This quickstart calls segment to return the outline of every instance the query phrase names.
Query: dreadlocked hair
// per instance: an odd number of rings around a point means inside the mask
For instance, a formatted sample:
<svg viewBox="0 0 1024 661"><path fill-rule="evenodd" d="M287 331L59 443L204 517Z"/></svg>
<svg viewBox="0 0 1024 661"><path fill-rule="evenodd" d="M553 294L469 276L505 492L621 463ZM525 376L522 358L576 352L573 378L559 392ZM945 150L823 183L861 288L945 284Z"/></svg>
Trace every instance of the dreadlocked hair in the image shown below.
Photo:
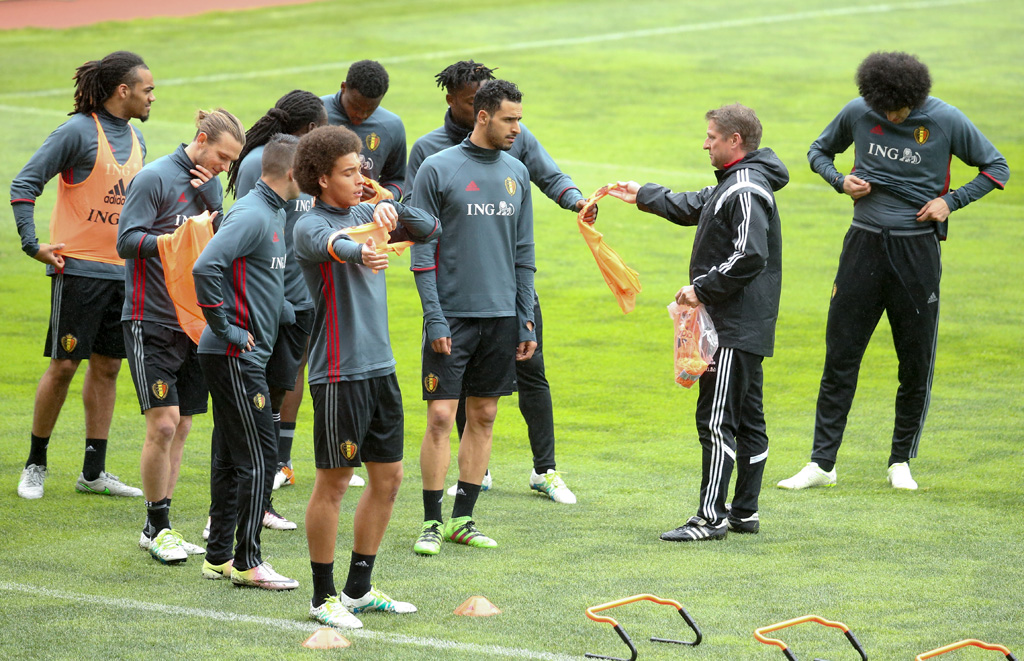
<svg viewBox="0 0 1024 661"><path fill-rule="evenodd" d="M97 111L103 107L103 103L110 98L121 84L133 85L141 79L136 70L140 68L149 69L140 55L127 51L116 51L99 60L89 61L78 67L73 78L75 82L74 109L69 115L80 113L89 114Z"/></svg>
<svg viewBox="0 0 1024 661"><path fill-rule="evenodd" d="M482 64L471 60L456 62L434 76L438 87L443 88L449 93L453 93L467 85L481 83L495 78L493 73L497 68L489 68Z"/></svg>
<svg viewBox="0 0 1024 661"><path fill-rule="evenodd" d="M320 98L311 92L300 90L293 90L279 99L273 108L269 109L265 115L255 122L245 134L245 143L238 159L232 163L229 169L227 191L233 194L237 191L237 179L241 163L248 154L256 148L267 144L276 133L294 135L312 123L319 126L327 123L326 110Z"/></svg>

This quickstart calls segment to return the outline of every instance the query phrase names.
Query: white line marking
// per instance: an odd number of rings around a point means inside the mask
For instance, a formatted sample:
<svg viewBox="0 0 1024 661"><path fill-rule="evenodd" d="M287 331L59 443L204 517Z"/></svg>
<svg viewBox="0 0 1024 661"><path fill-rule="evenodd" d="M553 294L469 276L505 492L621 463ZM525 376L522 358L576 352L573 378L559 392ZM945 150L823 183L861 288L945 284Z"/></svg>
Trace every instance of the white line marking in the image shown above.
<svg viewBox="0 0 1024 661"><path fill-rule="evenodd" d="M495 44L433 52L378 58L382 64L390 64L470 56L477 57L483 54L570 46L642 38L799 21L804 20L909 10L930 9L948 6L989 2L994 0L930 0L930 1L843 7L776 15L700 23L689 23L658 28L643 29L585 36L522 42L510 44ZM201 83L214 83L346 69L352 62L345 61L310 65L157 80L159 86L195 85ZM22 98L64 95L69 91L67 86L61 88L0 94L0 99Z"/></svg>
<svg viewBox="0 0 1024 661"><path fill-rule="evenodd" d="M205 609L144 602L129 599L104 597L66 592L28 585L0 581L0 591L17 592L56 599L65 602L77 602L95 604L121 610L155 612L160 614L249 624L310 633L320 627L311 621L303 622L292 620L271 618ZM346 637L371 639L394 644L411 645L446 650L457 650L466 652L466 656L474 655L485 658L498 656L502 657L536 659L543 661L575 661L579 657L546 652L492 645L483 645L415 636L362 630L338 630Z"/></svg>

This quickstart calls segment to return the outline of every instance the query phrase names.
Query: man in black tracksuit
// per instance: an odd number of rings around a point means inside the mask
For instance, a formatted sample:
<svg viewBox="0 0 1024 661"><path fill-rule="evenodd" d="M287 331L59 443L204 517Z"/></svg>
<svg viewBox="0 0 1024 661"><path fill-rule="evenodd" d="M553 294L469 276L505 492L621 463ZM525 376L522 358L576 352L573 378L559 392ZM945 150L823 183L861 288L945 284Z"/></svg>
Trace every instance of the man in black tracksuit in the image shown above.
<svg viewBox="0 0 1024 661"><path fill-rule="evenodd" d="M772 355L781 288L781 227L773 193L789 183L788 170L771 149L758 149L762 128L753 110L736 104L707 112L708 128L705 144L719 183L696 192L675 193L653 183L641 187L635 182L620 182L611 194L680 225L697 225L689 270L691 284L680 289L675 301L693 307L703 302L718 331L720 347L707 371L701 377L696 413L697 430L703 450L701 491L697 514L677 529L661 534L661 540L682 542L724 538L729 530L751 534L759 531L758 500L768 447L762 397L763 383L762 360ZM737 481L730 511L725 505L733 464L737 464Z"/></svg>

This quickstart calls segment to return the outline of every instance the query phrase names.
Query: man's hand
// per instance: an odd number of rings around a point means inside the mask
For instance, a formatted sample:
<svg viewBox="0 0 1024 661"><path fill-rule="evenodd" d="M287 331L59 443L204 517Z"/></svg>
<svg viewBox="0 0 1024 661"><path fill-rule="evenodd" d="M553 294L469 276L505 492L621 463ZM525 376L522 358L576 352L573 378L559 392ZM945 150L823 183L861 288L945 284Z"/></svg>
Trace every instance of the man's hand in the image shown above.
<svg viewBox="0 0 1024 661"><path fill-rule="evenodd" d="M843 182L843 191L853 199L856 200L868 195L871 191L871 184L853 175L846 175Z"/></svg>
<svg viewBox="0 0 1024 661"><path fill-rule="evenodd" d="M245 347L242 351L242 353L252 350L255 346L255 341L254 337L251 332L247 332L247 343Z"/></svg>
<svg viewBox="0 0 1024 661"><path fill-rule="evenodd" d="M451 337L443 337L433 340L431 343L431 347L435 353L446 355L451 355Z"/></svg>
<svg viewBox="0 0 1024 661"><path fill-rule="evenodd" d="M537 347L537 342L533 341L526 341L518 343L516 354L516 361L523 362L531 359Z"/></svg>
<svg viewBox="0 0 1024 661"><path fill-rule="evenodd" d="M692 307L696 307L701 304L695 293L695 289L692 285L688 285L681 288L677 293L675 299L677 304Z"/></svg>
<svg viewBox="0 0 1024 661"><path fill-rule="evenodd" d="M198 188L214 177L214 175L206 168L198 164L196 164L194 168L190 170L190 174L192 174L194 178L190 182L194 188Z"/></svg>
<svg viewBox="0 0 1024 661"><path fill-rule="evenodd" d="M594 224L596 221L598 213L598 208L597 204L593 204L588 210L582 220L589 224ZM582 199L576 202L576 208L577 212L581 211L586 204L586 199Z"/></svg>
<svg viewBox="0 0 1024 661"><path fill-rule="evenodd" d="M397 226L398 216L396 208L392 204L385 202L380 202L375 206L373 214L373 220L378 226L383 227L390 232L395 230Z"/></svg>
<svg viewBox="0 0 1024 661"><path fill-rule="evenodd" d="M946 220L950 213L948 205L943 198L935 198L924 205L917 214L917 222L933 221L941 222Z"/></svg>
<svg viewBox="0 0 1024 661"><path fill-rule="evenodd" d="M65 243L55 244L40 243L38 252L32 258L45 264L53 266L59 269L64 267L64 259L58 252L65 247Z"/></svg>
<svg viewBox="0 0 1024 661"><path fill-rule="evenodd" d="M363 266L372 269L375 273L380 270L388 268L388 258L387 253L377 253L376 249L376 245L372 237L369 237L363 245L361 253Z"/></svg>
<svg viewBox="0 0 1024 661"><path fill-rule="evenodd" d="M640 188L640 184L634 181L622 182L624 181L618 181L615 186L609 189L608 194L613 196L629 204L636 204L637 194Z"/></svg>

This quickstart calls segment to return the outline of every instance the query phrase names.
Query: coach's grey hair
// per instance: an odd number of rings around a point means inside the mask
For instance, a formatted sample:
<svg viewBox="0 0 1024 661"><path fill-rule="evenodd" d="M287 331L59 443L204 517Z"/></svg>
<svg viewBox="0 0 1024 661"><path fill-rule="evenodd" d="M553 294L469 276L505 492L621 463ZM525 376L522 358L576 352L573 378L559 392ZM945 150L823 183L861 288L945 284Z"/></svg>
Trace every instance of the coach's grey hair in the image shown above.
<svg viewBox="0 0 1024 661"><path fill-rule="evenodd" d="M718 129L726 135L736 133L740 135L744 149L748 152L755 150L759 147L762 135L762 126L753 109L736 103L708 111L705 116L706 121L714 121Z"/></svg>

